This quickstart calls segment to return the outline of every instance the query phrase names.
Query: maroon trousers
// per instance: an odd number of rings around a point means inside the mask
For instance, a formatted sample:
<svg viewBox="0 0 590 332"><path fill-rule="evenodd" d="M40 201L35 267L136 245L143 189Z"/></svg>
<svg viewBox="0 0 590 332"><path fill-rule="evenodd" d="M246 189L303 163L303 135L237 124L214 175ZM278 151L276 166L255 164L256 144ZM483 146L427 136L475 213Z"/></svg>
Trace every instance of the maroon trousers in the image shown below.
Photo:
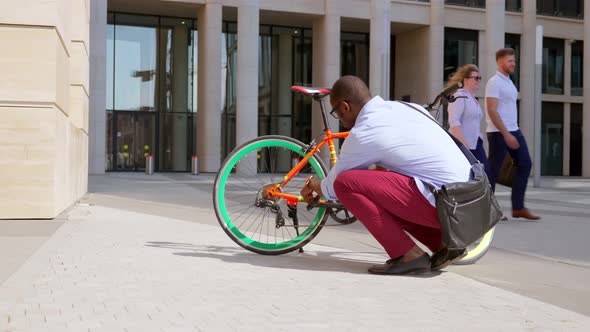
<svg viewBox="0 0 590 332"><path fill-rule="evenodd" d="M352 214L356 216L383 247L392 259L404 255L416 244L404 231L410 234L432 251L436 250L441 244L441 232L436 210L421 193L415 183L414 179L394 172L373 170L351 170L339 174L334 184L334 189L338 198Z"/></svg>

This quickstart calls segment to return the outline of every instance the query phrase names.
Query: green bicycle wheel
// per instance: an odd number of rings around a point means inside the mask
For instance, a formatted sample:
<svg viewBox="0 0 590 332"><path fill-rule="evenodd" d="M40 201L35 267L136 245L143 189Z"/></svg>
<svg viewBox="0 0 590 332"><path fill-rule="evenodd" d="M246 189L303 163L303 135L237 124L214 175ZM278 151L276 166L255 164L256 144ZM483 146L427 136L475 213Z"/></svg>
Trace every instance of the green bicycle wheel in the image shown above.
<svg viewBox="0 0 590 332"><path fill-rule="evenodd" d="M287 253L302 247L317 235L328 216L324 208L318 208L307 211L307 204L300 204L296 207L298 223L294 220L284 199L270 198L264 196L264 189L282 182L286 174L291 170L293 158L302 158L305 154L305 145L297 140L284 136L263 136L245 143L234 150L223 163L215 179L213 198L214 206L218 221L227 235L236 243L246 249L259 254L276 255ZM284 193L298 195L307 176L312 175L324 179L327 170L319 158L313 155L300 173L289 182L287 186L280 189ZM259 204L261 197L265 202L272 201L273 208L264 204ZM277 207L285 223L277 222L278 218Z"/></svg>

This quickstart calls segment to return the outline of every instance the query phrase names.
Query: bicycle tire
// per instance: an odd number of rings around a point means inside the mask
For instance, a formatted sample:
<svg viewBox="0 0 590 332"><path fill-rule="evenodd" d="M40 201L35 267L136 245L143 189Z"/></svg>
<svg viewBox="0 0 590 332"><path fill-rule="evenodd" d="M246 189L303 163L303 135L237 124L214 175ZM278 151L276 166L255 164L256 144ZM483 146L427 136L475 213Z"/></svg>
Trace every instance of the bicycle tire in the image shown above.
<svg viewBox="0 0 590 332"><path fill-rule="evenodd" d="M466 265L473 264L483 257L487 252L491 246L495 232L495 226L483 236L472 248L467 247L467 255L460 260L453 264L460 265Z"/></svg>
<svg viewBox="0 0 590 332"><path fill-rule="evenodd" d="M287 149L301 157L305 156L306 146L301 142L290 137L277 135L270 135L256 138L239 146L224 160L215 180L213 198L214 207L218 221L224 231L235 243L252 252L265 255L281 255L299 249L311 241L319 232L329 216L325 208L314 209L317 212L309 227L298 236L290 240L277 243L265 243L248 236L238 229L229 215L226 205L226 188L228 178L239 161L246 158L246 155L256 150L257 155L262 148L273 147ZM313 155L308 162L317 177L324 178L327 173L327 169L321 159ZM256 172L258 175L258 164Z"/></svg>

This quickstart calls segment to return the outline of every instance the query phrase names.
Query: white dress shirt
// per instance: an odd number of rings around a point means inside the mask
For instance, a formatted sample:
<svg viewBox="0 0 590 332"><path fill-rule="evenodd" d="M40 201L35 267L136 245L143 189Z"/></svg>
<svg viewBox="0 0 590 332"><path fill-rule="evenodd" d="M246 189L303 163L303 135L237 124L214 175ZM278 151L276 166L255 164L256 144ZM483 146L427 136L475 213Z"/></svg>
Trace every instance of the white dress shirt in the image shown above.
<svg viewBox="0 0 590 332"><path fill-rule="evenodd" d="M458 99L454 102L449 104L448 109L449 119L448 117L449 127L461 127L468 148L472 150L476 150L478 138L481 138L481 122L483 115L479 102L472 93L465 89L460 89L453 95L456 97L464 97Z"/></svg>
<svg viewBox="0 0 590 332"><path fill-rule="evenodd" d="M414 178L418 188L431 204L435 206L435 198L431 191L423 184L426 182L439 189L446 183L468 181L471 167L469 162L448 134L434 122L425 116L428 112L420 106L412 104L425 114L420 114L415 110L399 102L385 101L378 95L369 101L361 110L349 135L342 146L338 161L321 183L321 189L325 197L333 201L337 199L333 186L338 174L347 170L356 169L365 169L374 164L395 172Z"/></svg>
<svg viewBox="0 0 590 332"><path fill-rule="evenodd" d="M507 130L511 132L515 131L519 129L517 121L517 108L516 104L518 95L518 92L515 86L509 77L499 72L498 72L486 83L485 96L486 98L490 97L498 99L498 103L497 112L502 120ZM487 113L486 122L487 120L487 132L499 132Z"/></svg>

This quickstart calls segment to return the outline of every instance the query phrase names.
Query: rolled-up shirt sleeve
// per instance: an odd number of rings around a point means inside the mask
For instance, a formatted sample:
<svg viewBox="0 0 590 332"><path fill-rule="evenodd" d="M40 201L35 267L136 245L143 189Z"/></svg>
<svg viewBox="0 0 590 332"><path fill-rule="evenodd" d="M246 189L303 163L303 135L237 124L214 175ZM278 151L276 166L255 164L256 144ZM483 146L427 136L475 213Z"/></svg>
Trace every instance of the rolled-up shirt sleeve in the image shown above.
<svg viewBox="0 0 590 332"><path fill-rule="evenodd" d="M462 117L465 109L466 103L466 98L460 98L449 104L448 109L448 122L450 127L462 126ZM455 95L457 97L461 95Z"/></svg>
<svg viewBox="0 0 590 332"><path fill-rule="evenodd" d="M334 182L339 174L345 171L353 169L365 169L378 161L378 152L368 149L362 146L359 138L353 131L345 141L342 146L338 160L335 166L331 169L326 177L321 182L321 190L327 200L338 200L334 189Z"/></svg>

